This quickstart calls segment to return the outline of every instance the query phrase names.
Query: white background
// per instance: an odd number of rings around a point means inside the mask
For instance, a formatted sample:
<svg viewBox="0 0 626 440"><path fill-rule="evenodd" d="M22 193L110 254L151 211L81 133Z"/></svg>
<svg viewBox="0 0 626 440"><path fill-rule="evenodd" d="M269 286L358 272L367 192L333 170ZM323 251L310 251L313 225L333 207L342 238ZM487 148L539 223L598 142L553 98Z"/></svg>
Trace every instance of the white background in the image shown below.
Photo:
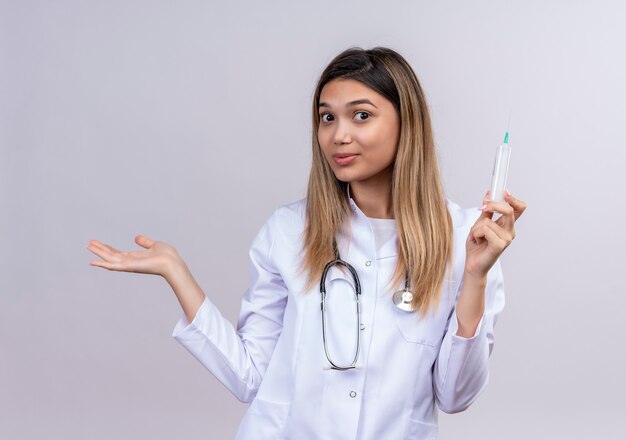
<svg viewBox="0 0 626 440"><path fill-rule="evenodd" d="M134 249L133 237L141 233L176 246L202 287L227 318L235 322L247 281L248 247L259 228L275 207L304 197L311 156L311 99L317 77L336 54L351 46L389 46L404 55L415 70L429 100L447 196L464 207L478 206L489 185L495 150L508 126L512 150L508 189L529 207L516 225L517 237L502 257L506 288L506 307L497 324L489 387L466 412L440 416L440 439L619 439L624 433L625 354L624 235L626 56L625 5L619 1L348 1L236 1L0 1L0 437L32 439L232 438L245 407L170 336L181 309L169 286L160 277L107 271L87 264L96 257L84 248L94 238L123 249Z"/></svg>

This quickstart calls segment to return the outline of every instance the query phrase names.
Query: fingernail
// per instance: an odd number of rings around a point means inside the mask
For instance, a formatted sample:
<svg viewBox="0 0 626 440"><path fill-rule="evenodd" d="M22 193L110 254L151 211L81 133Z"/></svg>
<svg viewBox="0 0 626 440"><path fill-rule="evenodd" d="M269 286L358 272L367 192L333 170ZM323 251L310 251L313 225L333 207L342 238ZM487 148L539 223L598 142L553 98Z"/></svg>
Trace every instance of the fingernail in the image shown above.
<svg viewBox="0 0 626 440"><path fill-rule="evenodd" d="M483 204L480 208L477 209L479 210L483 210L485 209L487 205Z"/></svg>

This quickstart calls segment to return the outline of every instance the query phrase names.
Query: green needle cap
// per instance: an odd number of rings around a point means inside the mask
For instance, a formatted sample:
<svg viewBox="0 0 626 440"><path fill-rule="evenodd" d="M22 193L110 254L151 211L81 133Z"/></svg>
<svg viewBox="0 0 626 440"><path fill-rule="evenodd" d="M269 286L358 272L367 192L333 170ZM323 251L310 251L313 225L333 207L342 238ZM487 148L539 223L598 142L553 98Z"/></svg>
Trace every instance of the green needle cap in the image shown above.
<svg viewBox="0 0 626 440"><path fill-rule="evenodd" d="M508 130L505 135L504 142L506 144L508 144L508 139L509 135Z"/></svg>

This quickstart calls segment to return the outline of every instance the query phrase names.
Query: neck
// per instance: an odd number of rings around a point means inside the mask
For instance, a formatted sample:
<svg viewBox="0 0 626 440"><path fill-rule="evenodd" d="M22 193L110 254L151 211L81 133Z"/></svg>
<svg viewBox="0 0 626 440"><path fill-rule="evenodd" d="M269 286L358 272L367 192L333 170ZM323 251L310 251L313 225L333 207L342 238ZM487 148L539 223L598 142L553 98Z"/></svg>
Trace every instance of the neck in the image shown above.
<svg viewBox="0 0 626 440"><path fill-rule="evenodd" d="M371 218L394 219L391 195L391 179L388 177L374 180L370 179L366 181L358 181L350 182L350 195L361 210L366 216Z"/></svg>

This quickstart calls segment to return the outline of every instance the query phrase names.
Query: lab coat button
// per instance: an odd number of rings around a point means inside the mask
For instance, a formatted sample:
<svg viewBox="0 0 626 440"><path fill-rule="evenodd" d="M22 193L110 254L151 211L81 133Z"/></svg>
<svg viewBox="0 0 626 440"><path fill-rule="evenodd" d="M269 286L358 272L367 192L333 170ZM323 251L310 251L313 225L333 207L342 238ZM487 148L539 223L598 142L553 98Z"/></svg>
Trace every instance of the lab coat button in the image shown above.
<svg viewBox="0 0 626 440"><path fill-rule="evenodd" d="M371 265L371 261L369 260L365 262L365 265L369 267Z"/></svg>
<svg viewBox="0 0 626 440"><path fill-rule="evenodd" d="M350 397L352 398L356 397L357 393L355 391L351 391L350 393Z"/></svg>
<svg viewBox="0 0 626 440"><path fill-rule="evenodd" d="M360 327L361 330L364 330L365 328L365 324L362 323Z"/></svg>

